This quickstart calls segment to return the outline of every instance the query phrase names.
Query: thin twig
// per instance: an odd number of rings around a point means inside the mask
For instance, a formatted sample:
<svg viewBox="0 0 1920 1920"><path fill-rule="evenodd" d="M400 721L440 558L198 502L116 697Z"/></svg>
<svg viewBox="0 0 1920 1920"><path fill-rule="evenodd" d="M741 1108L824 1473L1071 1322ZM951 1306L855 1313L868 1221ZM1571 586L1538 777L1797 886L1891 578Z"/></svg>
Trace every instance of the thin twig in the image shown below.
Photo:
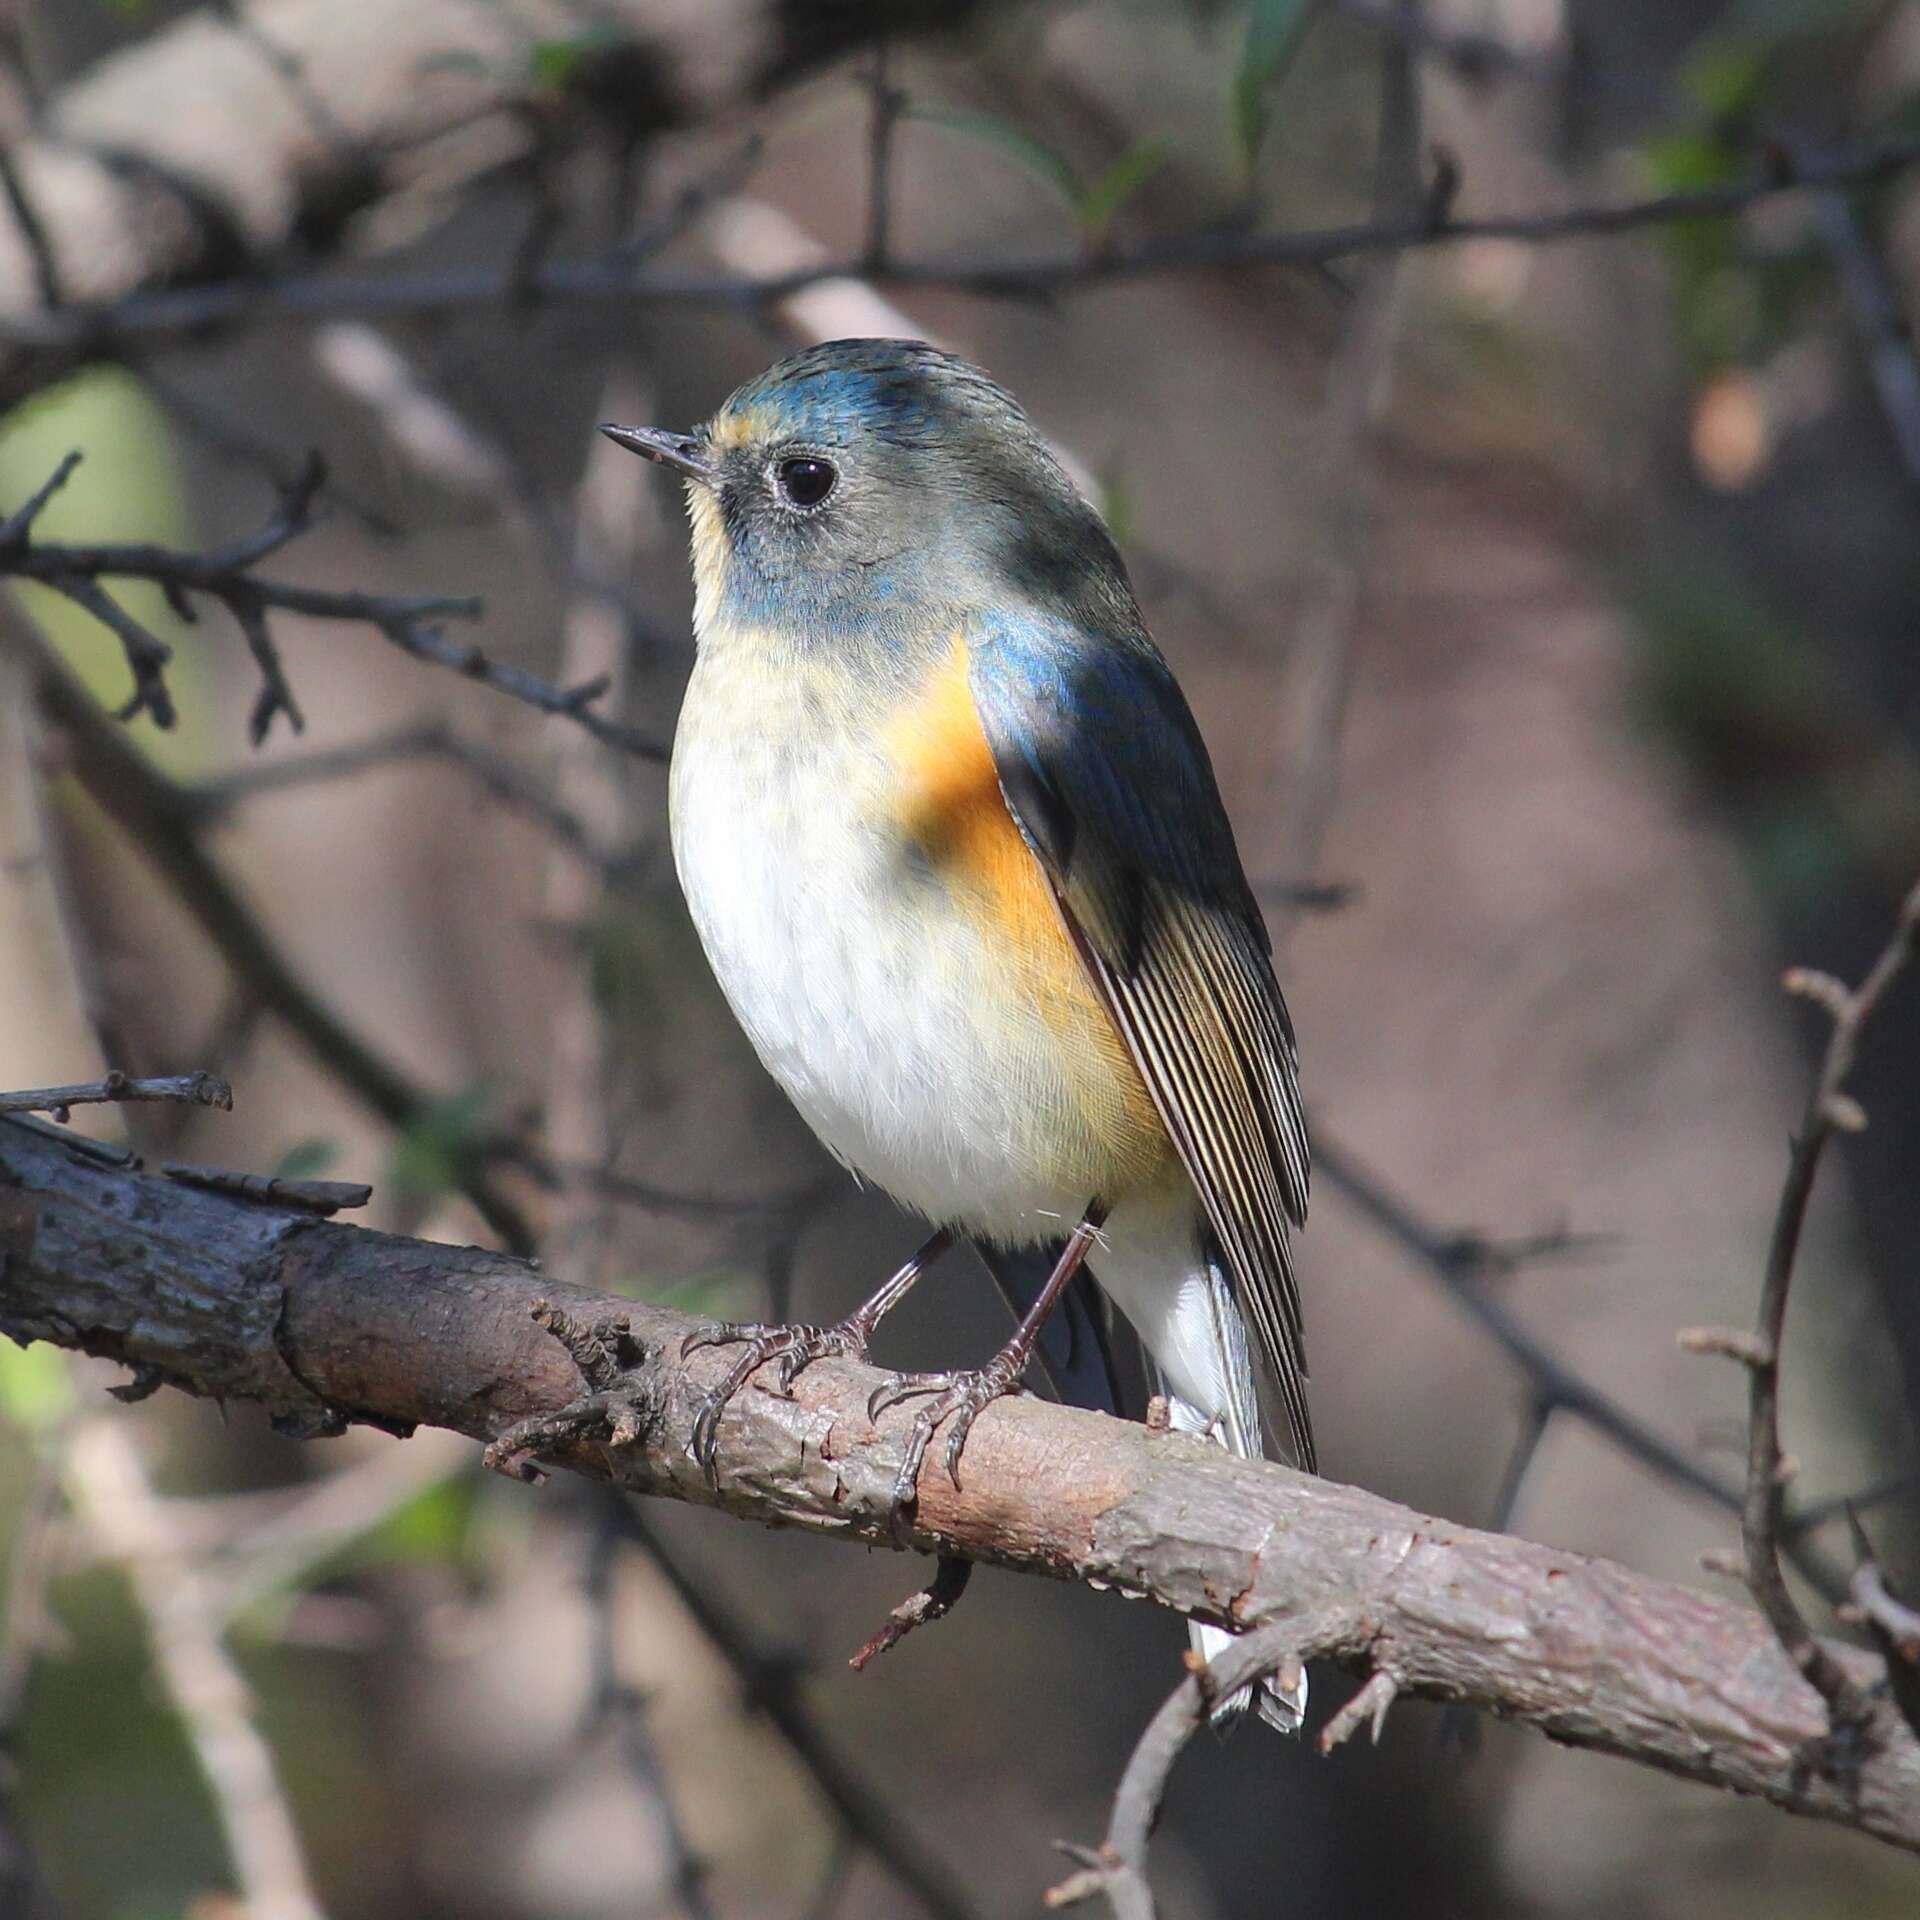
<svg viewBox="0 0 1920 1920"><path fill-rule="evenodd" d="M1825 153L1803 165L1771 151L1738 179L1653 194L1472 217L1427 205L1399 219L1304 230L1250 231L1235 225L1174 233L1127 248L995 258L965 254L889 260L882 284L992 297L1036 299L1080 292L1121 281L1188 271L1259 267L1317 267L1343 260L1490 239L1542 244L1623 234L1678 222L1729 218L1799 189L1871 185L1920 163L1920 138ZM824 281L858 277L866 268L859 256L823 260L788 273L754 277L655 267L637 272L617 254L547 264L522 285L497 268L361 277L299 275L144 291L107 307L14 313L0 318L0 340L19 347L118 352L131 339L286 318L423 315L506 305L517 297L547 302L602 300L760 311Z"/></svg>
<svg viewBox="0 0 1920 1920"><path fill-rule="evenodd" d="M97 1081L22 1091L0 1091L0 1113L45 1112L62 1121L71 1107L86 1104L170 1102L232 1110L233 1094L229 1082L204 1070L176 1076L133 1078L115 1070Z"/></svg>
<svg viewBox="0 0 1920 1920"><path fill-rule="evenodd" d="M79 458L71 454L45 487L0 528L0 577L38 580L76 601L120 637L134 677L134 693L121 717L147 710L162 727L173 724L174 712L163 676L171 651L121 610L99 583L102 578L136 578L159 586L177 611L188 611L193 593L221 601L239 624L263 675L263 693L251 721L256 743L282 711L297 727L298 717L265 622L268 611L371 626L396 647L580 726L604 743L641 758L661 760L664 745L593 710L606 688L600 680L565 688L491 657L476 643L451 639L440 622L478 619L483 603L474 596L376 593L308 587L260 577L253 568L314 525L314 503L325 474L315 458L257 532L222 549L197 554L146 543L71 544L31 540L32 518Z"/></svg>
<svg viewBox="0 0 1920 1920"><path fill-rule="evenodd" d="M1779 1425L1781 1354L1788 1301L1809 1203L1825 1149L1836 1132L1859 1130L1865 1118L1845 1090L1865 1026L1920 945L1920 883L1903 902L1895 930L1858 987L1850 990L1828 976L1797 969L1787 975L1788 988L1818 1002L1831 1016L1831 1032L1792 1147L1768 1251L1757 1320L1757 1349L1745 1362L1749 1375L1749 1444L1742 1535L1747 1583L1788 1656L1828 1703L1835 1733L1868 1728L1878 1706L1815 1636L1785 1580L1781 1562L1784 1491Z"/></svg>
<svg viewBox="0 0 1920 1920"><path fill-rule="evenodd" d="M1310 571L1288 652L1288 709L1294 721L1288 753L1284 859L1288 872L1313 880L1336 805L1344 726L1355 672L1360 605L1376 517L1375 441L1390 392L1404 293L1403 254L1369 261L1327 376L1319 430L1326 521L1312 547ZM1420 204L1421 97L1418 64L1403 41L1389 40L1382 51L1374 193L1375 211L1383 218L1399 217ZM1295 915L1285 910L1277 916L1283 930ZM1417 8L1403 0L1402 11L1417 18Z"/></svg>
<svg viewBox="0 0 1920 1920"><path fill-rule="evenodd" d="M892 171L897 125L908 101L890 80L890 46L883 28L875 43L868 85L871 97L868 137L868 195L866 240L862 256L864 274L871 278L885 275L891 247Z"/></svg>
<svg viewBox="0 0 1920 1920"><path fill-rule="evenodd" d="M1266 1675L1279 1674L1282 1688L1297 1682L1299 1668L1309 1655L1342 1638L1350 1629L1346 1619L1314 1615L1275 1621L1234 1641L1211 1661L1190 1672L1154 1716L1134 1748L1117 1789L1106 1835L1097 1849L1065 1845L1061 1849L1078 1862L1080 1870L1047 1893L1048 1908L1064 1908L1100 1895L1106 1899L1116 1920L1155 1920L1157 1910L1147 1876L1148 1845L1174 1763L1210 1718L1215 1704Z"/></svg>

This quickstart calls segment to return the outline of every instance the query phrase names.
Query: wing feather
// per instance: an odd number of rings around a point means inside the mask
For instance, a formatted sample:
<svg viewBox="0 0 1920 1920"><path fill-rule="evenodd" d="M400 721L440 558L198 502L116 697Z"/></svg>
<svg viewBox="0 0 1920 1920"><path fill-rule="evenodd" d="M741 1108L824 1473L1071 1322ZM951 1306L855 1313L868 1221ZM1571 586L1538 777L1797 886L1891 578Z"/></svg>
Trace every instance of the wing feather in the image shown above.
<svg viewBox="0 0 1920 1920"><path fill-rule="evenodd" d="M1311 1169L1293 1029L1271 964L1269 938L1243 874L1205 748L1181 692L1127 604L1105 634L1039 611L981 622L969 642L970 684L1008 806L1050 882L1069 930L1145 1081L1198 1193L1217 1247L1280 1394L1293 1454L1307 1468L1314 1464L1299 1297L1289 1233L1304 1220Z"/></svg>

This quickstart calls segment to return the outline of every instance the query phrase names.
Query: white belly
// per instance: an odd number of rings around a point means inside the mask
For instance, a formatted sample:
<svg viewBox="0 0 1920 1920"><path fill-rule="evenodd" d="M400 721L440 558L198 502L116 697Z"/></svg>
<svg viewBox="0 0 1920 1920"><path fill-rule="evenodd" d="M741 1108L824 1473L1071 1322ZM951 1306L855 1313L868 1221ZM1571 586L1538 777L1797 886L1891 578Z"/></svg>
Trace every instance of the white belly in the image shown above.
<svg viewBox="0 0 1920 1920"><path fill-rule="evenodd" d="M1054 1114L1071 1070L1039 1010L1010 1005L1003 961L869 798L882 771L870 749L841 735L803 753L767 725L741 725L733 716L759 707L738 675L703 657L675 745L669 801L676 866L695 925L720 986L766 1068L828 1147L857 1173L934 1221L1013 1242L1055 1237L1070 1229L1093 1194L1075 1186L1076 1168L1062 1165ZM779 712L791 713L801 690L785 687Z"/></svg>

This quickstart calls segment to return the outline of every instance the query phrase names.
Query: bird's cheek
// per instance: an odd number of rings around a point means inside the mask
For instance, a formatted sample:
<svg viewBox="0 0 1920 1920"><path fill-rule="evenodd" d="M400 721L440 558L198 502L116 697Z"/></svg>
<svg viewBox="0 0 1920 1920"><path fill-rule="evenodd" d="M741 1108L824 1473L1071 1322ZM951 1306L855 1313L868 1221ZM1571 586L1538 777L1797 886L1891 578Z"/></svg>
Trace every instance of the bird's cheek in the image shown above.
<svg viewBox="0 0 1920 1920"><path fill-rule="evenodd" d="M689 489L692 568L696 592L696 633L705 632L726 592L730 561L729 544L721 510L711 491L695 485Z"/></svg>

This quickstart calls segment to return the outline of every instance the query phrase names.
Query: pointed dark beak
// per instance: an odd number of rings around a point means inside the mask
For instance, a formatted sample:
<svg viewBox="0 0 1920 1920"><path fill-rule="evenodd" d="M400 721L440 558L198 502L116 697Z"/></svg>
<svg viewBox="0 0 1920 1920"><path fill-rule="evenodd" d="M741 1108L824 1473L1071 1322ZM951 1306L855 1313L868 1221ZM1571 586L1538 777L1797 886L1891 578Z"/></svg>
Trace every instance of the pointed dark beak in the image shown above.
<svg viewBox="0 0 1920 1920"><path fill-rule="evenodd" d="M696 436L657 429L602 423L598 430L617 444L647 459L668 467L693 480L705 482L711 480L711 470L705 458L704 442Z"/></svg>

